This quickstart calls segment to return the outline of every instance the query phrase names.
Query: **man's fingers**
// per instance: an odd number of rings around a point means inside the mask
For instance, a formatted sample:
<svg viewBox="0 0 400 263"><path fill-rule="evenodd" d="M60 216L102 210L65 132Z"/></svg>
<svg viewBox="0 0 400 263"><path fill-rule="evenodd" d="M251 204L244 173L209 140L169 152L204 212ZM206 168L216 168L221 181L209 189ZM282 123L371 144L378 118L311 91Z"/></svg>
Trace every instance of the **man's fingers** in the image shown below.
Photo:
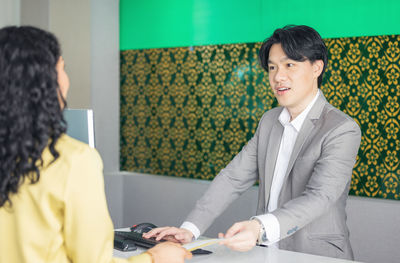
<svg viewBox="0 0 400 263"><path fill-rule="evenodd" d="M251 237L250 233L246 232L241 232L230 238L228 238L220 242L221 245L224 245L233 250L242 251L247 251L251 249L251 248L255 246L255 242L251 238Z"/></svg>
<svg viewBox="0 0 400 263"><path fill-rule="evenodd" d="M232 239L225 240L223 241L223 245L224 245L231 249L239 251L247 251L251 249L255 244L246 239L240 238L230 238Z"/></svg>
<svg viewBox="0 0 400 263"><path fill-rule="evenodd" d="M154 237L158 241L162 239L164 239L177 243L187 243L191 241L192 240L192 236L188 230L178 228L174 227L159 227L161 228L156 228L143 235L143 237L148 238Z"/></svg>
<svg viewBox="0 0 400 263"><path fill-rule="evenodd" d="M237 236L234 236L230 238L226 238L226 239L221 241L220 244L225 245L230 245L241 241L241 239L236 237Z"/></svg>
<svg viewBox="0 0 400 263"><path fill-rule="evenodd" d="M175 235L175 237L178 241L179 240L185 239L185 234L179 233Z"/></svg>
<svg viewBox="0 0 400 263"><path fill-rule="evenodd" d="M228 246L240 246L246 244L253 246L255 245L255 243L247 239L243 239L242 238L238 239L228 239L221 242L221 244Z"/></svg>
<svg viewBox="0 0 400 263"><path fill-rule="evenodd" d="M178 233L179 229L174 227L169 227L169 228L162 231L158 233L158 236L157 234L156 240L158 241L162 239L166 236L174 236Z"/></svg>
<svg viewBox="0 0 400 263"><path fill-rule="evenodd" d="M230 238L237 234L242 229L242 225L240 223L236 223L230 228L229 228L225 235L225 238Z"/></svg>
<svg viewBox="0 0 400 263"><path fill-rule="evenodd" d="M181 241L177 238L171 235L167 236L163 236L165 237L162 239L176 243L181 243Z"/></svg>
<svg viewBox="0 0 400 263"><path fill-rule="evenodd" d="M182 243L187 243L193 240L191 239L190 235L189 237L187 233L179 233L175 235L176 240L177 240Z"/></svg>
<svg viewBox="0 0 400 263"><path fill-rule="evenodd" d="M144 237L148 238L153 237L157 235L161 232L169 228L170 227L158 227L160 228L155 228L146 233L143 234Z"/></svg>

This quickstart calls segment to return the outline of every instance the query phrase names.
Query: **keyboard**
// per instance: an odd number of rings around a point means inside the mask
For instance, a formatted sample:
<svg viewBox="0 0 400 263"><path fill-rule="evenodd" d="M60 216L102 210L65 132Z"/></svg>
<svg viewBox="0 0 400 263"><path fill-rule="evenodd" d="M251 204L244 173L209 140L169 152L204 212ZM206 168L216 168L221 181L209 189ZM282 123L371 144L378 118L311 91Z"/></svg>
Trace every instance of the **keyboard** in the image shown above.
<svg viewBox="0 0 400 263"><path fill-rule="evenodd" d="M119 231L115 231L115 240L116 238L124 240L129 240L133 241L136 245L145 248L150 248L163 241L156 241L154 238L148 239L143 238L141 234L133 232L127 232Z"/></svg>
<svg viewBox="0 0 400 263"><path fill-rule="evenodd" d="M119 246L121 242L124 243L130 243L132 242L137 246L145 248L150 248L162 242L167 241L165 240L157 241L153 238L147 239L142 237L142 234L132 232L114 231L115 235L114 239L114 245L118 247L115 247L116 248L122 250L117 246ZM197 249L190 252L194 255L199 255L210 254L213 252L206 250L201 249ZM117 244L115 241L118 240Z"/></svg>

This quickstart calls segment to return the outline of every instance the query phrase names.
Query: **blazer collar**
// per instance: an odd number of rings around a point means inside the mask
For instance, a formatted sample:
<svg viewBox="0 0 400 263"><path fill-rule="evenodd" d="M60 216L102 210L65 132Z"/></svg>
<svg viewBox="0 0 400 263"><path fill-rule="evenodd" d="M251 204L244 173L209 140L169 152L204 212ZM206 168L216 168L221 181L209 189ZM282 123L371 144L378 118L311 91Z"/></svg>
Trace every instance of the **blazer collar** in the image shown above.
<svg viewBox="0 0 400 263"><path fill-rule="evenodd" d="M321 90L318 98L308 114L297 137L290 159L288 165L285 175L283 186L281 190L280 196L279 200L282 200L281 196L284 191L284 189L287 185L286 181L293 167L294 163L297 159L301 149L314 128L314 120L318 119L320 118L325 105L327 102Z"/></svg>
<svg viewBox="0 0 400 263"><path fill-rule="evenodd" d="M306 120L308 119L312 120L319 119L321 115L327 101L322 91L323 90L319 90L319 96L308 114L307 118L306 116Z"/></svg>
<svg viewBox="0 0 400 263"><path fill-rule="evenodd" d="M268 204L269 199L270 195L270 190L272 182L278 154L281 140L284 129L281 123L277 119L272 128L267 148L267 152L266 156L267 156L265 164L265 186L264 184L265 190L265 204ZM263 207L266 209L268 206ZM263 211L266 213L268 210Z"/></svg>
<svg viewBox="0 0 400 263"><path fill-rule="evenodd" d="M304 143L308 137L314 127L314 122L312 120L319 119L322 113L324 107L327 102L324 96L322 91L320 89L319 96L307 116L300 130L297 138L289 161L282 188L281 193L284 192L284 188L288 185L285 182L302 147ZM265 200L268 205L271 184L276 162L283 131L283 126L277 118L271 132L267 149L267 156L265 166ZM280 197L279 200L283 200ZM265 209L268 206L266 204Z"/></svg>

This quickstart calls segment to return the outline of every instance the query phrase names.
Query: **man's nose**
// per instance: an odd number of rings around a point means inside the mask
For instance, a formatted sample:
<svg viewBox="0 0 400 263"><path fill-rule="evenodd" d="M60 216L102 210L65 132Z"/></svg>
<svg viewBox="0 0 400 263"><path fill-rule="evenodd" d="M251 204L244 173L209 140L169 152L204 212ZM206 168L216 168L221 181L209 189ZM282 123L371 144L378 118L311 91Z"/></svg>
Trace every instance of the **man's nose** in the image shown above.
<svg viewBox="0 0 400 263"><path fill-rule="evenodd" d="M287 77L286 71L282 68L277 68L276 71L274 78L275 81L277 82L281 82L281 81L286 79Z"/></svg>

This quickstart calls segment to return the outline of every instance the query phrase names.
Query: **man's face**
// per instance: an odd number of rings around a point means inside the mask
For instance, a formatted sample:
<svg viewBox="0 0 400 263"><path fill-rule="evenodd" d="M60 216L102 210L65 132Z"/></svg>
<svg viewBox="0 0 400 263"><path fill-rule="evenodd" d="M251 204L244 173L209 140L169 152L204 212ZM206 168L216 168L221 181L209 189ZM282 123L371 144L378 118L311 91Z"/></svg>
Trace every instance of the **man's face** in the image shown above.
<svg viewBox="0 0 400 263"><path fill-rule="evenodd" d="M275 44L270 47L268 64L269 72L269 79L270 85L280 105L286 107L290 113L292 118L293 119L305 109L315 96L318 90L318 76L322 73L323 64L322 60L318 60L312 63L308 60L301 62L293 60L287 57L280 44Z"/></svg>

